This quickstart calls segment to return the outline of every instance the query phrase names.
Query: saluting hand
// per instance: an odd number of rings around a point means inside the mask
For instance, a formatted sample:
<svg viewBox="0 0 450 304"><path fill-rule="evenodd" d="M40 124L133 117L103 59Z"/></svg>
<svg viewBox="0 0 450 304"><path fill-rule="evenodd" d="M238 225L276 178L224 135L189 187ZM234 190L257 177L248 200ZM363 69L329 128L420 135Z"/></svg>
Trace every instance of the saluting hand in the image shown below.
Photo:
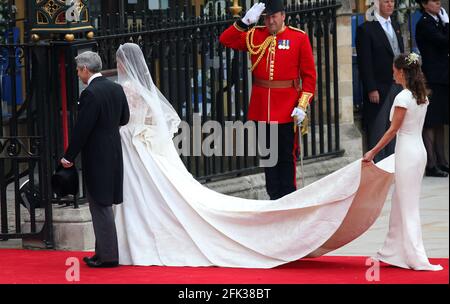
<svg viewBox="0 0 450 304"><path fill-rule="evenodd" d="M441 7L439 14L440 19L441 19L444 24L447 23L449 23L449 17L447 13L443 7Z"/></svg>
<svg viewBox="0 0 450 304"><path fill-rule="evenodd" d="M255 3L247 12L243 18L242 17L242 22L247 25L249 25L257 22L259 19L262 13L265 9L265 3Z"/></svg>

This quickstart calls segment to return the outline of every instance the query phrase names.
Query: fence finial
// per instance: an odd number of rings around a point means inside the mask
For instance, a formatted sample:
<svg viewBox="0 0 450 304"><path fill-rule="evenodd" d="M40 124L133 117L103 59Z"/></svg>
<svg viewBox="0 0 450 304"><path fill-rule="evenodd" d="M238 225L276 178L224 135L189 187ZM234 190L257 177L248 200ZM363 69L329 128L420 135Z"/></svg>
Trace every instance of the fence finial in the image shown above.
<svg viewBox="0 0 450 304"><path fill-rule="evenodd" d="M242 11L242 7L238 5L238 0L233 0L233 6L230 7L230 10L233 16L233 17L237 17L241 16L238 14Z"/></svg>

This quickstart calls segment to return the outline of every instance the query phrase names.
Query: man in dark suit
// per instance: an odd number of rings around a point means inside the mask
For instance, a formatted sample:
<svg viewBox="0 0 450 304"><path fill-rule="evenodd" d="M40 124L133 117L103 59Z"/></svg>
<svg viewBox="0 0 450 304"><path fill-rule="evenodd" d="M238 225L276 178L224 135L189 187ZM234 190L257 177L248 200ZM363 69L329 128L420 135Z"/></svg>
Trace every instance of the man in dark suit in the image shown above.
<svg viewBox="0 0 450 304"><path fill-rule="evenodd" d="M404 47L399 25L395 21L390 18L394 9L395 0L375 0L374 13L373 15L367 14L368 20L358 27L356 35L356 46L358 67L363 87L363 121L367 137L367 148L372 149L390 126L389 115L393 100L400 91L401 87L395 84L393 78L393 61L395 57L404 52ZM375 161L378 161L388 156L394 152L395 144L394 140L376 156Z"/></svg>
<svg viewBox="0 0 450 304"><path fill-rule="evenodd" d="M423 137L424 142L427 152L427 166L425 172L426 176L443 177L448 177L449 166L445 151L445 140L444 125L448 125L449 121L449 55L449 18L444 8L441 7L441 1L437 0L417 0L421 8L423 14L418 22L416 26L416 40L422 59L422 70L427 81L427 85L431 90L430 103L427 109L427 113L424 124Z"/></svg>
<svg viewBox="0 0 450 304"><path fill-rule="evenodd" d="M102 63L98 53L87 51L76 57L78 75L84 84L88 85L80 95L80 110L77 121L71 133L71 141L61 162L64 167L71 167L80 150L82 154L82 170L86 188L86 192L92 219L96 241L95 256L83 259L89 267L113 267L118 265L118 251L117 238L112 205L123 203L123 168L122 151L119 126L127 124L130 115L126 96L121 86L109 80L101 75Z"/></svg>

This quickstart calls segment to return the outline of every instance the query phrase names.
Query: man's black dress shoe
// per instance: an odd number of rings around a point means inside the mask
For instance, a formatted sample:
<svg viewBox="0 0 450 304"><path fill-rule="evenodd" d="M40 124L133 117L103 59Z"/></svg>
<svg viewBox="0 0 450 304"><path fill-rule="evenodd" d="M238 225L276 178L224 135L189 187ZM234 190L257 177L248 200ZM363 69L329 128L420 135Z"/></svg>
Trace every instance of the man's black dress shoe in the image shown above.
<svg viewBox="0 0 450 304"><path fill-rule="evenodd" d="M83 260L86 264L88 261L88 260L92 261L96 261L98 258L98 256L96 255L91 256L93 257L83 257Z"/></svg>
<svg viewBox="0 0 450 304"><path fill-rule="evenodd" d="M118 262L117 261L111 262L102 262L98 259L94 261L90 260L87 260L86 265L93 268L110 268L119 266Z"/></svg>
<svg viewBox="0 0 450 304"><path fill-rule="evenodd" d="M448 175L449 174L445 172L436 167L432 167L434 168L426 168L425 173L426 176L437 177L447 177Z"/></svg>
<svg viewBox="0 0 450 304"><path fill-rule="evenodd" d="M445 173L449 173L449 169L448 165L438 165L438 168L442 171L447 172Z"/></svg>

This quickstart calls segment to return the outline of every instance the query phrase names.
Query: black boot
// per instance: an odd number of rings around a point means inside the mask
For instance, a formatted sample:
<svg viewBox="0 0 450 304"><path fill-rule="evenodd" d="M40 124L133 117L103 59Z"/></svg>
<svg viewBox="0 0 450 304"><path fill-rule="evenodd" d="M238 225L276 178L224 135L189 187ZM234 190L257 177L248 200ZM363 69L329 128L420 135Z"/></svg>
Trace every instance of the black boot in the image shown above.
<svg viewBox="0 0 450 304"><path fill-rule="evenodd" d="M441 170L437 167L434 167L430 168L426 168L425 173L426 176L437 177L447 177L448 175L448 173Z"/></svg>
<svg viewBox="0 0 450 304"><path fill-rule="evenodd" d="M445 173L449 173L449 166L447 165L438 165L438 168L442 171L447 172Z"/></svg>

